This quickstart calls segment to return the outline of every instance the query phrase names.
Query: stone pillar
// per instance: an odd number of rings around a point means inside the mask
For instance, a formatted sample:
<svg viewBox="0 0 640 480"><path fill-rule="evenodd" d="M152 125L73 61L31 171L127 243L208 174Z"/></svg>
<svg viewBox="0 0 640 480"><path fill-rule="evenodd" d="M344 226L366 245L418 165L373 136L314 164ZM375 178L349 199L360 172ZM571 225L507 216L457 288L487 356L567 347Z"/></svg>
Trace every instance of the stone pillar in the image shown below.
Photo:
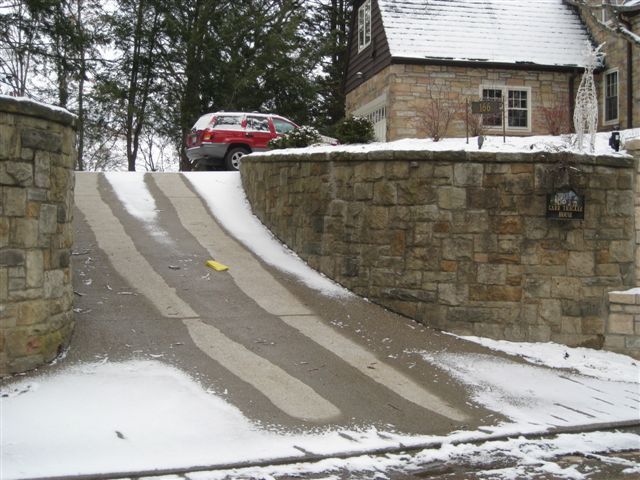
<svg viewBox="0 0 640 480"><path fill-rule="evenodd" d="M68 112L21 99L0 96L0 376L30 370L54 359L68 344L73 328L73 291L71 279L70 258L73 239L72 225L74 172L76 158L75 139L76 118Z"/></svg>
<svg viewBox="0 0 640 480"><path fill-rule="evenodd" d="M636 159L635 198L635 230L636 234L635 267L635 276L636 286L640 286L640 138L630 140L625 143L625 149Z"/></svg>

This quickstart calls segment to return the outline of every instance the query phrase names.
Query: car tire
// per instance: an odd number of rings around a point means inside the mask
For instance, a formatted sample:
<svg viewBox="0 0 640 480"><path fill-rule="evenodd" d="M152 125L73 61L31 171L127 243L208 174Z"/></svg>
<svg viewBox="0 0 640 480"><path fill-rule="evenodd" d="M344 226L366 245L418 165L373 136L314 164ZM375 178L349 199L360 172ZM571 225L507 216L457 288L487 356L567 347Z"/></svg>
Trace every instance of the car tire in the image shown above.
<svg viewBox="0 0 640 480"><path fill-rule="evenodd" d="M239 171L240 165L240 161L241 157L250 153L248 149L243 147L234 147L229 150L225 156L225 166L227 170L234 171Z"/></svg>

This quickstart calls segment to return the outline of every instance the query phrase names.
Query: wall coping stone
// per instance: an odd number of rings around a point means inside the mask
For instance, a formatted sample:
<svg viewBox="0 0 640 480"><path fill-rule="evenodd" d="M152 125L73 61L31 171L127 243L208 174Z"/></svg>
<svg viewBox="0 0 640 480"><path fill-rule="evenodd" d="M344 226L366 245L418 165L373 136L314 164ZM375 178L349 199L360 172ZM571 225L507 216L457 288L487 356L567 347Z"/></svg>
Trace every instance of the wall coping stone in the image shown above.
<svg viewBox="0 0 640 480"><path fill-rule="evenodd" d="M504 163L559 164L563 162L575 164L616 168L629 168L634 166L635 159L629 155L612 157L604 155L576 154L572 152L503 152L481 151L465 151L459 150L451 151L409 150L374 150L363 152L354 152L342 150L323 152L297 152L295 149L287 153L249 154L243 157L243 161L259 163L298 162L337 162L390 161L442 161L449 162ZM574 160L567 161L570 157Z"/></svg>
<svg viewBox="0 0 640 480"><path fill-rule="evenodd" d="M13 97L0 95L0 112L5 113L22 115L34 117L58 123L64 126L68 126L76 130L78 119L76 115L62 108L45 104L29 99L22 97Z"/></svg>

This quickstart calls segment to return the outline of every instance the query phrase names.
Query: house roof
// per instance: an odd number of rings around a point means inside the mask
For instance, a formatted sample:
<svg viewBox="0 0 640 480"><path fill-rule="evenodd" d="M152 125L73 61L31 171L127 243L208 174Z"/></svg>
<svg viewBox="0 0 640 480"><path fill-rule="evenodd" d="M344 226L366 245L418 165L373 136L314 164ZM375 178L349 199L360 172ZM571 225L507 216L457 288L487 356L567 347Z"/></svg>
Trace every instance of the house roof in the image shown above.
<svg viewBox="0 0 640 480"><path fill-rule="evenodd" d="M534 64L546 66L568 66L583 65L584 52L589 38L588 33L575 10L558 0L378 0L392 58L482 62L509 64Z"/></svg>

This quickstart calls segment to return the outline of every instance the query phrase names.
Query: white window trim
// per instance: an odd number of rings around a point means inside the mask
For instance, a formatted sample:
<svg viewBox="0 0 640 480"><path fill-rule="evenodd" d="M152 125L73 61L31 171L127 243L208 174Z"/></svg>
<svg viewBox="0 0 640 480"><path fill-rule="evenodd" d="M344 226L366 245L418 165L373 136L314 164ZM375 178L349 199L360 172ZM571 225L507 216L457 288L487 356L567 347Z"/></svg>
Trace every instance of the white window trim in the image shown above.
<svg viewBox="0 0 640 480"><path fill-rule="evenodd" d="M358 8L358 27L357 31L358 41L358 53L359 53L371 44L372 38L372 13L371 0L367 0ZM365 42L363 45L361 42L361 35L360 35L362 28L364 31L364 36ZM367 34L367 26L369 34L368 41L366 43ZM368 17L368 24L366 15L367 9L369 14ZM360 21L361 17L363 18L363 25Z"/></svg>
<svg viewBox="0 0 640 480"><path fill-rule="evenodd" d="M609 126L618 124L620 120L620 74L618 68L613 68L604 72L602 78L602 116L603 126ZM606 80L608 75L616 72L617 87L616 85L617 99L617 104L616 111L617 115L615 119L606 120L606 86L607 88Z"/></svg>
<svg viewBox="0 0 640 480"><path fill-rule="evenodd" d="M531 91L531 87L527 86L514 86L487 84L482 84L479 88L479 98L483 99L483 89L502 90L503 107L508 110L508 93L510 90L515 91L526 91L528 103L527 112L527 127L510 127L508 124L508 111L503 116L503 121L506 122L506 131L510 132L531 133L532 131L532 120L533 104ZM488 132L499 132L503 131L503 125L499 126L483 126Z"/></svg>

